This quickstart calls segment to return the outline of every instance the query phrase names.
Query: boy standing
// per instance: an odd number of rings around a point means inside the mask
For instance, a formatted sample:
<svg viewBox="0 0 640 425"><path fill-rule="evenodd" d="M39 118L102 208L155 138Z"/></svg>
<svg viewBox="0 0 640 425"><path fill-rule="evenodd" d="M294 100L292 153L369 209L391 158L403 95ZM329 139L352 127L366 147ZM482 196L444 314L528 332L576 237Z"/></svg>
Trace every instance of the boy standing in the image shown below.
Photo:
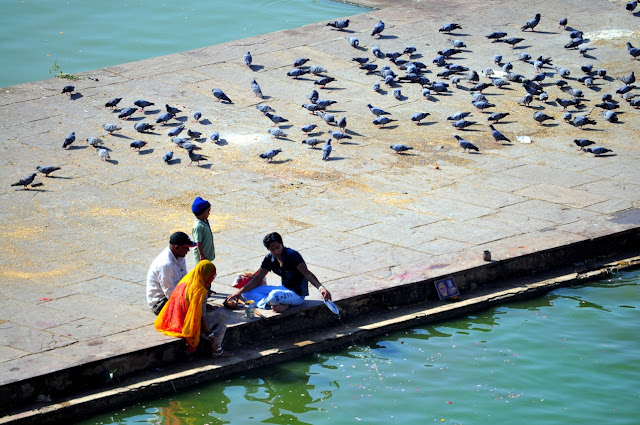
<svg viewBox="0 0 640 425"><path fill-rule="evenodd" d="M192 211L195 216L194 224L192 232L193 239L196 244L196 249L194 249L194 255L196 264L203 260L213 261L215 258L215 254L214 241L208 218L210 214L211 204L207 201L198 196L194 201L192 205Z"/></svg>

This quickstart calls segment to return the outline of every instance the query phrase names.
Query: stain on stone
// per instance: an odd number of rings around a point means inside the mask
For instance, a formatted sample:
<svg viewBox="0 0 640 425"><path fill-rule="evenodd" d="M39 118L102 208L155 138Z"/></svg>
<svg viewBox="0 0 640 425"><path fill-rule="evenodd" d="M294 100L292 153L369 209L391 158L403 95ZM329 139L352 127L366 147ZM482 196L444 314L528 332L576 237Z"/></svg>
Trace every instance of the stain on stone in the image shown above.
<svg viewBox="0 0 640 425"><path fill-rule="evenodd" d="M627 224L640 225L640 208L633 208L626 210L620 211L614 214L609 220L614 223L621 224Z"/></svg>

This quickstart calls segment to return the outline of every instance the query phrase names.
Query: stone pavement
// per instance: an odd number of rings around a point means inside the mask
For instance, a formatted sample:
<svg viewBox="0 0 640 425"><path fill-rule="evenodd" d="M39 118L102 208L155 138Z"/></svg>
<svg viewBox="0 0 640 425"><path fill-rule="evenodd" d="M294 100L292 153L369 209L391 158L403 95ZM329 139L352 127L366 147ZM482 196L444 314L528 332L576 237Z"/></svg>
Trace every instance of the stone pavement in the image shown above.
<svg viewBox="0 0 640 425"><path fill-rule="evenodd" d="M286 245L301 251L310 268L338 300L346 300L482 265L482 251L489 249L499 261L640 228L639 111L620 99L619 124L605 122L595 106L604 92L612 93L623 84L613 78L599 79L591 90L578 83L581 65L592 64L614 77L638 71L640 61L631 62L624 43L637 43L639 17L624 12L624 2L578 0L562 2L541 1L533 8L523 1L379 2L381 9L351 17L350 32L333 31L323 23L83 73L72 98L59 93L67 81L52 79L2 89L0 96L0 205L0 282L0 385L168 343L152 326L154 317L145 306L144 287L148 265L165 246L170 232L191 229L190 203L197 194L211 201L219 275L214 288L223 297L239 272L256 269L265 253L261 237L274 230L283 234ZM451 89L451 93L423 98L419 85L402 83L376 94L370 87L381 78L361 72L351 57L369 56L373 44L389 53L414 44L433 81L441 70L430 63L433 57L456 37L469 47L451 62L479 71L488 67L498 70L491 59L498 52L514 64L514 71L532 77L534 66L518 61L514 53L551 56L554 64L571 69L570 86L585 91L585 109L568 108L574 113L589 113L599 123L581 131L562 121L562 110L551 99L569 96L552 84L558 78L553 68L544 68L550 103L534 101L531 109L517 104L524 92L517 84L484 91L495 109L512 114L497 126L513 143L493 144L485 114L472 108L467 85ZM300 108L313 86L313 77L287 78L293 59L306 56L336 78L319 96L339 101L328 112L348 119L347 142L334 142L331 160L322 162L321 152L302 145L301 125L316 123L324 140L330 127ZM153 134L136 134L133 125L144 120L153 123L166 102L183 110L176 120L206 135L219 130L222 141L217 145L203 138L195 142L210 159L199 166L188 166L190 158L165 135L172 126L157 126ZM143 97L157 104L125 122L102 105L113 97L122 97L121 107ZM570 39L556 22L566 15L572 28L583 30L592 48L585 57L563 47ZM36 177L43 185L24 191L9 185L34 171L37 165L63 167L50 178ZM280 127L289 137L274 140L267 132L272 123L254 108L264 102L290 121ZM588 138L613 150L613 156L597 157L576 150L573 138ZM399 121L380 129L373 125L368 102L389 111ZM445 118L455 112L472 111L473 130L455 131ZM498 29L526 39L517 50L483 36ZM84 139L99 136L110 150L111 160L103 163ZM463 154L452 135L458 134L478 145L480 153ZM543 14L537 33L521 32L519 27L538 11ZM437 32L445 22L461 22L463 30L448 35ZM530 117L538 109L556 118L542 127ZM235 103L216 103L210 91L219 86ZM415 148L406 155L394 155L388 145L401 142ZM257 154L279 147L284 151L271 162L262 161ZM368 35L379 18L387 24L381 39ZM422 110L431 114L420 126L410 123L409 116ZM248 86L255 77L267 98L254 98ZM108 136L100 126L104 123L118 123L124 129ZM75 130L77 141L67 150L61 148L65 136ZM149 143L139 154L131 149L129 142L140 139ZM254 57L252 70L243 64L242 56L249 49ZM359 37L362 48L354 51L344 37ZM171 149L176 153L171 164L162 163L162 155ZM203 120L194 124L191 111L202 110ZM518 143L515 136L530 136L532 144ZM401 88L404 100L392 96L392 88ZM237 313L231 322L244 323ZM311 302L319 298L312 288Z"/></svg>

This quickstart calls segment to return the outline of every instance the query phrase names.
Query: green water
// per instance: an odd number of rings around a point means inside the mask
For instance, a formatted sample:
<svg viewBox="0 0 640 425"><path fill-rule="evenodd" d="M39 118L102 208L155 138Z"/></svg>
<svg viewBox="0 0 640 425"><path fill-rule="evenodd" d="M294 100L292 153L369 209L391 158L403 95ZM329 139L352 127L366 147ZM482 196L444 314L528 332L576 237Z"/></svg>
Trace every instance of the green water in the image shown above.
<svg viewBox="0 0 640 425"><path fill-rule="evenodd" d="M0 87L54 77L48 72L55 61L65 73L74 73L192 49L290 28L365 12L367 9L327 0L136 0L1 0L2 10L0 17Z"/></svg>
<svg viewBox="0 0 640 425"><path fill-rule="evenodd" d="M259 370L168 398L155 400L96 417L82 424L131 424L135 423L192 424L401 424L443 423L448 424L629 424L636 423L640 410L640 316L640 272L618 274L611 279L580 287L559 289L541 298L494 308L478 315L396 333L344 349L321 353L296 361Z"/></svg>

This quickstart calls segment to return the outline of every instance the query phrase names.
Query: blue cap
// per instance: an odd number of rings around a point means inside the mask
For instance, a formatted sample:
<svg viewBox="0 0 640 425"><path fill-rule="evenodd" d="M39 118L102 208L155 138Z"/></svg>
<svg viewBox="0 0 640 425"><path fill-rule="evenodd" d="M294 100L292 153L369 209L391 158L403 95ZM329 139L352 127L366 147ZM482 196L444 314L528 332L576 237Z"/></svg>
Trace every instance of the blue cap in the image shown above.
<svg viewBox="0 0 640 425"><path fill-rule="evenodd" d="M207 201L198 196L194 201L191 208L193 213L197 216L201 214L212 205Z"/></svg>

